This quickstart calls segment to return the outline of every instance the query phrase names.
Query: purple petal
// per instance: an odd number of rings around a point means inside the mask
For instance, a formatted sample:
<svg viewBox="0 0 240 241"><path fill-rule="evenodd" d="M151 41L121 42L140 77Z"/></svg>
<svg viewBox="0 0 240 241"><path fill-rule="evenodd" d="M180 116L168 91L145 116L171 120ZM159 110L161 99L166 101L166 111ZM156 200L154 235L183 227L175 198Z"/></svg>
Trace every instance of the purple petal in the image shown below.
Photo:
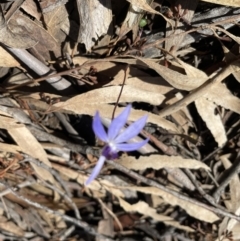
<svg viewBox="0 0 240 241"><path fill-rule="evenodd" d="M125 124L127 121L128 117L130 113L131 107L131 105L129 105L115 118L114 118L109 128L108 133L109 140L114 140L116 136L117 136L119 132Z"/></svg>
<svg viewBox="0 0 240 241"><path fill-rule="evenodd" d="M146 114L145 116L144 116L133 123L122 132L114 141L116 144L126 142L137 135L138 135L145 125L146 121L148 117Z"/></svg>
<svg viewBox="0 0 240 241"><path fill-rule="evenodd" d="M123 151L132 151L137 150L146 144L149 140L150 139L146 139L146 140L140 142L127 144L128 143L124 144L118 144L116 145L118 149L118 150Z"/></svg>
<svg viewBox="0 0 240 241"><path fill-rule="evenodd" d="M108 138L105 130L104 129L103 124L102 126L101 120L99 114L99 112L97 111L93 119L93 125L92 125L95 135L100 139L105 142L109 141L108 140Z"/></svg>
<svg viewBox="0 0 240 241"><path fill-rule="evenodd" d="M99 160L98 161L91 174L85 183L85 185L88 185L97 177L101 170L106 158L104 156L100 156Z"/></svg>

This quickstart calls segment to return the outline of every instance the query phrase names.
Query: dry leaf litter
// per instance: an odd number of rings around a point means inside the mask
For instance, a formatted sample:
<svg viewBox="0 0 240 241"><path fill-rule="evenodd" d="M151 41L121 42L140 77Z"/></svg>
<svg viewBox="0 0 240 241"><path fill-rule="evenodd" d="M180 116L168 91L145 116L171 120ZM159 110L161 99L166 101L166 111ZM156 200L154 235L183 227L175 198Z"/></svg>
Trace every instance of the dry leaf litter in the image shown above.
<svg viewBox="0 0 240 241"><path fill-rule="evenodd" d="M6 1L0 3L0 75L1 79L0 118L0 240L42 241L47 240L87 241L91 240L152 241L227 241L240 240L240 182L239 178L240 162L240 99L240 63L239 44L240 0L167 0L92 0L86 1L74 0L20 0ZM149 137L149 142L135 152L120 152L116 161L107 160L98 177L86 187L85 183L96 164L105 143L96 137L92 128L92 118L98 110L102 122L107 131L113 117L118 115L130 103L132 108L127 125L148 114L147 125L131 142L141 142Z"/></svg>

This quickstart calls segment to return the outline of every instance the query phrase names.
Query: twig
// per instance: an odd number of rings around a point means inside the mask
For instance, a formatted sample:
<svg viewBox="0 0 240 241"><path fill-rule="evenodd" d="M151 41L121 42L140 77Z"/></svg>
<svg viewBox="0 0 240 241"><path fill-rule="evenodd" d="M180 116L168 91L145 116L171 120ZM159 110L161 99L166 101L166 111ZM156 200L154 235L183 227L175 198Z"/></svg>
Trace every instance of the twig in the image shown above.
<svg viewBox="0 0 240 241"><path fill-rule="evenodd" d="M217 188L213 194L213 198L214 197L216 201L218 201L221 194L224 190L228 184L229 184L233 177L233 176L238 174L240 169L240 153L238 153L238 156L230 168L224 171L222 175L222 179L223 177L224 179L220 184L218 188Z"/></svg>
<svg viewBox="0 0 240 241"><path fill-rule="evenodd" d="M14 56L18 58L21 62L33 71L39 75L44 75L49 74L54 72L53 70L48 67L47 66L32 55L26 50L22 49L20 49L10 48L5 46L3 47ZM60 91L68 89L71 85L71 84L69 81L62 77L49 77L49 78L45 80L54 88Z"/></svg>
<svg viewBox="0 0 240 241"><path fill-rule="evenodd" d="M115 112L121 96L125 83L129 73L129 66L128 64L125 66L124 77L120 92L118 95L118 97L113 110L112 117L112 121L114 118Z"/></svg>

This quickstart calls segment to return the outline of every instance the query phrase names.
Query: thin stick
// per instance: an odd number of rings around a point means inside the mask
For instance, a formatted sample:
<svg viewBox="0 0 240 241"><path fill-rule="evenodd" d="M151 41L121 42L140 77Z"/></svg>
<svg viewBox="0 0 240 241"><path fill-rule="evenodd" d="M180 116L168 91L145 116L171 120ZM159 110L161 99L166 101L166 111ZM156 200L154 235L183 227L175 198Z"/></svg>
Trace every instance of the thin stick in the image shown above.
<svg viewBox="0 0 240 241"><path fill-rule="evenodd" d="M121 89L119 94L115 105L113 110L112 117L112 121L114 118L115 112L121 96L126 80L127 77L129 73L129 65L127 64L125 68L124 75L124 79L122 84Z"/></svg>

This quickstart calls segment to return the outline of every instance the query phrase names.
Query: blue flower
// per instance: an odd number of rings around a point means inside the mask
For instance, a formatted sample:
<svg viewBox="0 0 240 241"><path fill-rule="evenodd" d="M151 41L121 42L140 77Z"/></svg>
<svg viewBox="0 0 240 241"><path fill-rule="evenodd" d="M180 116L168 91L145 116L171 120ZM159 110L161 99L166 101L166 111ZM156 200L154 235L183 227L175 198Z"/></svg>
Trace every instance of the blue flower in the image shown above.
<svg viewBox="0 0 240 241"><path fill-rule="evenodd" d="M106 159L110 160L117 159L119 151L133 151L139 149L147 143L149 139L140 142L134 143L125 143L134 137L138 135L145 125L147 118L147 114L133 123L129 126L123 131L121 132L122 129L126 123L131 109L131 105L128 105L112 122L110 125L107 134L101 122L99 112L96 113L93 119L93 129L96 136L100 139L106 143L103 149L100 157L96 165L91 174L85 183L85 186L89 184L97 177L100 172L103 165Z"/></svg>

